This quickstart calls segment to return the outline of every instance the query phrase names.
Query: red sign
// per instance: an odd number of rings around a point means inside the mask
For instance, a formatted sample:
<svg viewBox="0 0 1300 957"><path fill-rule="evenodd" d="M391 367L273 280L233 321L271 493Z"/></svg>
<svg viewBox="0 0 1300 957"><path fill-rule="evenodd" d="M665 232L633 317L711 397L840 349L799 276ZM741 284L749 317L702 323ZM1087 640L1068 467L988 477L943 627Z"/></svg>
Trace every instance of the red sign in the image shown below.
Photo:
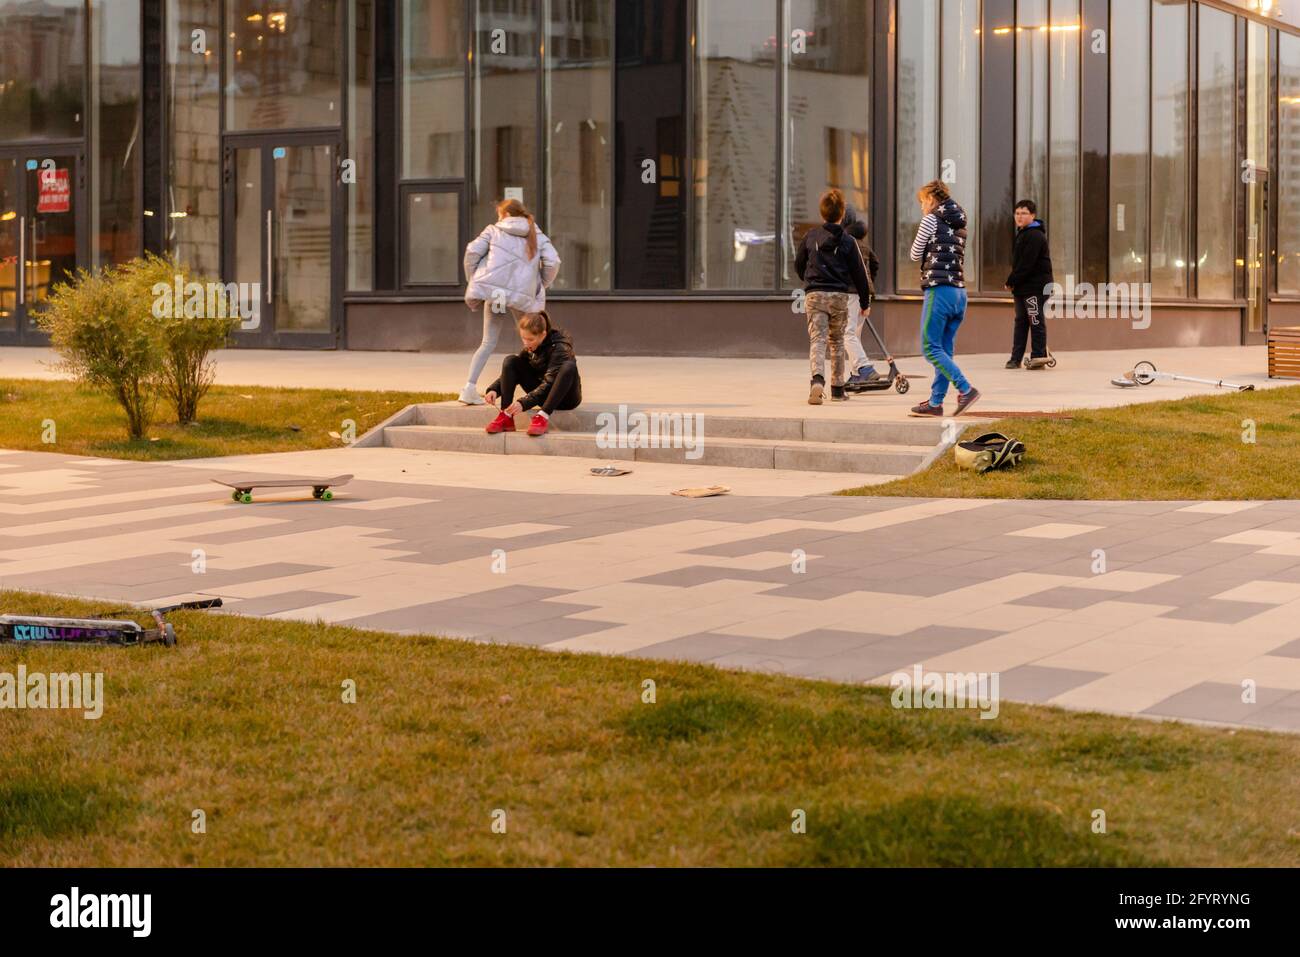
<svg viewBox="0 0 1300 957"><path fill-rule="evenodd" d="M39 188L37 213L66 213L70 211L70 192L69 169L41 170L38 174Z"/></svg>

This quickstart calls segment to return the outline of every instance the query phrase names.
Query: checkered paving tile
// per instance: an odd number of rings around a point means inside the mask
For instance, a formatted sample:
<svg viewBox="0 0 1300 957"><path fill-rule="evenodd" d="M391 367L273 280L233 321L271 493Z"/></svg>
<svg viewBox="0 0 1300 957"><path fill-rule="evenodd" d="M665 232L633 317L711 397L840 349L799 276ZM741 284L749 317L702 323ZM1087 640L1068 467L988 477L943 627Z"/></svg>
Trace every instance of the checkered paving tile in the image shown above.
<svg viewBox="0 0 1300 957"><path fill-rule="evenodd" d="M555 649L689 661L838 681L886 683L900 669L1000 673L1003 698L1080 708L1300 732L1300 502L1086 503L810 498L684 500L632 495L525 494L357 480L329 504L291 495L240 506L214 485L195 467L19 452L5 455L0 475L0 588L58 592L121 601L154 602L180 595L220 595L232 613L442 635ZM1243 699L1243 680L1258 690Z"/></svg>

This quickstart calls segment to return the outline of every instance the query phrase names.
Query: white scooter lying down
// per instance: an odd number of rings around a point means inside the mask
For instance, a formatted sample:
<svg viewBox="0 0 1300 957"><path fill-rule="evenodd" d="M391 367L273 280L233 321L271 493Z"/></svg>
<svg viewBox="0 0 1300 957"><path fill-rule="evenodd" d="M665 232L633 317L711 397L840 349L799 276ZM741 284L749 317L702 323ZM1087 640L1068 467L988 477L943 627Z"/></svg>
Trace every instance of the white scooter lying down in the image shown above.
<svg viewBox="0 0 1300 957"><path fill-rule="evenodd" d="M1234 383L1223 380L1216 380L1159 372L1151 362L1144 361L1137 364L1133 370L1111 380L1111 384L1123 388L1132 388L1148 385L1160 379L1195 383L1242 392L1255 390L1255 385Z"/></svg>

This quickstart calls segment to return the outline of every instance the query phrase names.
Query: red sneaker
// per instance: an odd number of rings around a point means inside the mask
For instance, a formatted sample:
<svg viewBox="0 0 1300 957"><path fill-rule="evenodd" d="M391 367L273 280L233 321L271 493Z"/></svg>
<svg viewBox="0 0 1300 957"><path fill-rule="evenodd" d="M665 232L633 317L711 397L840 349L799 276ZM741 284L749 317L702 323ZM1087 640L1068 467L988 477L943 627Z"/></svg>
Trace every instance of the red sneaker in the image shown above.
<svg viewBox="0 0 1300 957"><path fill-rule="evenodd" d="M490 434L496 434L504 432L512 432L516 431L515 425L513 417L502 412L498 414L494 420L486 426L486 432Z"/></svg>
<svg viewBox="0 0 1300 957"><path fill-rule="evenodd" d="M537 437L542 436L547 432L549 421L547 417L538 414L533 416L527 432L528 436Z"/></svg>

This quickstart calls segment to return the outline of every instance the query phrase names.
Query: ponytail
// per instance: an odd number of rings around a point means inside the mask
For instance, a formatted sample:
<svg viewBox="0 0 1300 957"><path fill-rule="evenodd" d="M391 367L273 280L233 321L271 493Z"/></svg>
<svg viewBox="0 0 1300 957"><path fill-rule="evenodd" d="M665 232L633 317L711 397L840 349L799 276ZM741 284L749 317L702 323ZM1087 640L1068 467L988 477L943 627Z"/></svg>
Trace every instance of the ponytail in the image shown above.
<svg viewBox="0 0 1300 957"><path fill-rule="evenodd" d="M508 199L497 203L496 210L499 220L508 217L518 217L527 218L529 225L529 230L527 238L527 253L530 261L536 257L538 249L538 243L536 223L532 214L518 199Z"/></svg>

